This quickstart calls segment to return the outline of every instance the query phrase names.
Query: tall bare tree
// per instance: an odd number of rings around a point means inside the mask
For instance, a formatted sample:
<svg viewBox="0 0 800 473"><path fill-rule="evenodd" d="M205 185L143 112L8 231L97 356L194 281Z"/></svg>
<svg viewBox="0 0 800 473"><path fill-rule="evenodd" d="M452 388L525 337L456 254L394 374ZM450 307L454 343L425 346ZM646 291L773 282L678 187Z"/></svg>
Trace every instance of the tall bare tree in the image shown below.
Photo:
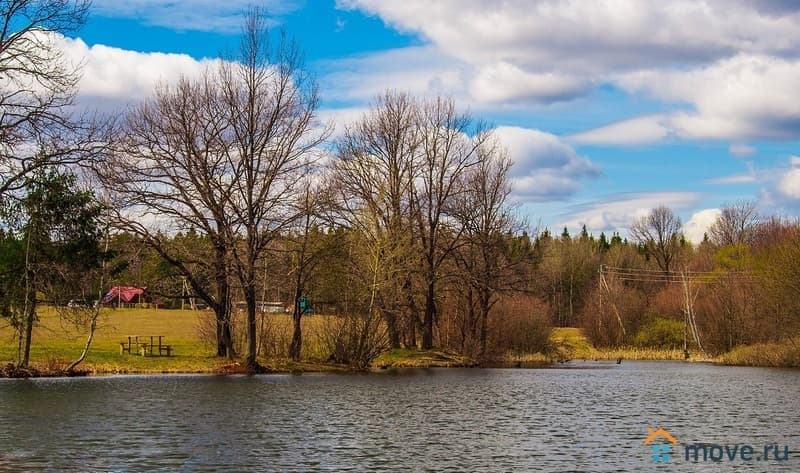
<svg viewBox="0 0 800 473"><path fill-rule="evenodd" d="M512 162L501 149L486 142L478 151L481 161L466 174L464 186L467 190L458 200L456 216L461 220L464 229L462 237L465 244L455 252L456 261L463 270L467 288L466 312L469 316L466 321L466 330L470 339L478 344L476 353L468 353L480 359L487 353L488 323L490 312L499 299L499 293L515 288L514 272L510 271L515 261L506 249L508 237L518 229L509 200L511 189L508 175Z"/></svg>
<svg viewBox="0 0 800 473"><path fill-rule="evenodd" d="M303 72L297 47L283 38L276 48L270 48L267 42L266 21L261 11L255 9L247 12L239 57L220 62L197 80L182 79L176 86L161 86L154 99L133 110L118 159L103 172L115 192L124 199L128 213L120 212L122 227L138 234L184 275L191 286L217 313L219 346L218 353L233 356L230 338L230 304L231 278L235 278L241 288L246 304L246 369L256 370L256 323L258 270L269 244L301 215L292 204L313 151L326 136L327 130L317 128L314 119L318 100L315 82ZM209 237L215 252L208 264L190 254L180 252L166 244L169 232L197 229ZM216 294L211 293L198 275L210 273L215 281ZM137 209L151 216L144 219L134 214Z"/></svg>
<svg viewBox="0 0 800 473"><path fill-rule="evenodd" d="M421 326L421 345L423 349L433 348L433 332L437 314L437 286L443 275L440 270L445 262L452 254L461 240L460 236L464 229L454 217L455 197L466 191L463 178L471 167L480 163L481 157L479 150L490 136L474 123L471 116L458 111L452 99L440 97L424 102L419 110L420 142L420 157L418 167L417 185L412 190L412 211L414 215L421 248L422 267L421 271L425 292L424 314Z"/></svg>
<svg viewBox="0 0 800 473"><path fill-rule="evenodd" d="M412 251L415 240L415 232L412 223L410 198L414 184L419 149L418 102L405 93L387 91L376 99L369 112L356 124L348 128L337 144L337 159L334 164L330 187L337 198L340 218L352 229L360 233L371 254L379 259L374 275L377 286L377 308L387 325L390 345L396 349L401 343L401 319L403 315L403 287L412 276L415 263ZM412 318L416 314L406 314Z"/></svg>
<svg viewBox="0 0 800 473"><path fill-rule="evenodd" d="M293 197L302 191L301 181L317 154L316 150L329 133L315 122L318 97L316 82L304 71L301 54L295 44L282 35L278 44L273 47L269 44L266 18L260 10L252 9L246 15L238 61L226 61L221 64L217 83L221 94L221 109L228 127L230 142L226 160L233 177L227 197L226 209L232 219L233 225L229 234L232 266L242 289L246 305L247 343L245 365L251 371L259 369L256 359L256 324L258 263L265 254L270 243L302 216L292 204Z"/></svg>
<svg viewBox="0 0 800 473"><path fill-rule="evenodd" d="M737 245L749 244L753 239L755 226L759 223L754 201L742 201L724 205L720 214L707 232L711 241L718 246Z"/></svg>
<svg viewBox="0 0 800 473"><path fill-rule="evenodd" d="M674 214L670 208L662 205L655 208L647 215L635 222L631 228L631 233L633 237L644 249L647 254L655 259L660 269L668 274L674 269L673 264L680 250L680 241L682 224L680 218Z"/></svg>
<svg viewBox="0 0 800 473"><path fill-rule="evenodd" d="M117 227L140 237L142 241L178 270L196 294L215 311L217 330L217 356L234 357L230 323L231 296L229 243L232 223L226 206L234 183L234 172L227 160L230 151L229 126L223 113L221 94L209 69L201 80L193 81L184 78L174 85L163 85L156 89L154 97L135 108L128 115L123 134L117 140L118 153L99 169L101 177L113 198ZM212 248L211 255L200 255L174 244L172 234L196 230L207 237ZM213 285L206 284L207 279L213 280Z"/></svg>

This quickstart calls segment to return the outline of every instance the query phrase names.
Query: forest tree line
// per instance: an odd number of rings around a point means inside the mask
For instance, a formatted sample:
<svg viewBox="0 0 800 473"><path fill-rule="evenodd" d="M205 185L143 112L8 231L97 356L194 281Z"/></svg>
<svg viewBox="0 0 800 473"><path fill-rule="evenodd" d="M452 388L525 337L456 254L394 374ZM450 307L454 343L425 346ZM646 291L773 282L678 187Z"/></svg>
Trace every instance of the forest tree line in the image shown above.
<svg viewBox="0 0 800 473"><path fill-rule="evenodd" d="M258 371L258 314L264 301L278 298L292 305L293 334L287 354L294 359L301 358L303 298L325 305L340 321L334 360L362 365L386 348L448 348L480 361L511 351L546 351L550 326L581 326L596 346L640 345L689 348L718 353L738 345L778 339L798 334L800 237L797 222L757 217L753 203L727 205L702 244L693 245L683 239L679 217L660 206L632 225L628 236L564 232L530 231L511 200L510 159L489 128L446 97L422 98L391 90L379 95L361 118L334 135L332 123L322 123L317 115L320 100L316 83L304 67L300 49L284 35L270 41L263 12L253 9L246 16L239 55L221 59L198 76L156 86L149 98L112 118L76 112L73 103L78 74L45 36L27 32L70 32L84 23L89 3L27 0L4 12L6 24L23 25L21 32L4 31L0 68L12 81L3 84L2 141L0 311L18 331L19 365L26 366L39 303L61 304L79 295L88 299L114 284L147 286L163 300L201 299L213 313L217 356L242 357L248 370ZM101 311L93 307L81 321L90 327L84 357ZM243 331L233 329L233 313L241 306ZM34 79L41 87L21 87Z"/></svg>

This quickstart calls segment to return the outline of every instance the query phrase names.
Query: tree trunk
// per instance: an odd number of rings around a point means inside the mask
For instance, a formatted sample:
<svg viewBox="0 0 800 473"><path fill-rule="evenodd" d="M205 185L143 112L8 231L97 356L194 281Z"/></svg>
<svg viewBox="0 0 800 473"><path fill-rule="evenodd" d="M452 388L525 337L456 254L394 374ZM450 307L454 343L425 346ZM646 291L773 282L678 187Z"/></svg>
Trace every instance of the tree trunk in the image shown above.
<svg viewBox="0 0 800 473"><path fill-rule="evenodd" d="M488 334L488 319L490 308L490 295L482 291L479 297L480 301L480 308L479 313L480 321L479 344L479 359L483 359L486 355Z"/></svg>
<svg viewBox="0 0 800 473"><path fill-rule="evenodd" d="M392 310L380 311L383 312L384 319L387 325L387 331L389 340L390 348L396 349L401 347L400 338L400 331L398 330L397 317L395 313Z"/></svg>
<svg viewBox="0 0 800 473"><path fill-rule="evenodd" d="M255 373L260 371L256 356L257 354L257 346L256 301L255 278L254 274L248 274L248 283L243 289L246 305L246 334L247 340L245 364L245 370L250 373Z"/></svg>
<svg viewBox="0 0 800 473"><path fill-rule="evenodd" d="M403 325L403 342L407 348L416 348L416 333L419 317L418 310L414 296L413 289L413 284L409 273L404 282L403 286L403 290L406 294L407 306L407 311L405 315L405 319Z"/></svg>
<svg viewBox="0 0 800 473"><path fill-rule="evenodd" d="M35 320L36 312L36 291L31 283L29 288L26 292L26 310L23 316L23 351L19 366L21 368L27 368L30 360L30 351L32 336L32 331Z"/></svg>
<svg viewBox="0 0 800 473"><path fill-rule="evenodd" d="M426 294L426 302L425 311L422 329L422 350L428 350L433 348L433 327L436 315L435 296L435 289L433 280L429 277Z"/></svg>
<svg viewBox="0 0 800 473"><path fill-rule="evenodd" d="M227 271L224 270L227 257L226 249L218 247L215 250L215 256L217 261L215 279L217 290L217 304L214 308L216 321L217 353L217 357L226 357L232 360L236 355L233 343L232 333L230 319L230 288Z"/></svg>
<svg viewBox="0 0 800 473"><path fill-rule="evenodd" d="M233 345L233 340L230 319L230 310L227 303L223 306L219 305L214 308L216 321L217 355L219 357L225 357L232 360L236 355L235 349Z"/></svg>
<svg viewBox="0 0 800 473"><path fill-rule="evenodd" d="M464 355L471 355L475 338L475 315L474 292L471 286L467 289L466 304L467 309L466 314L466 319L462 324L462 348L461 353Z"/></svg>
<svg viewBox="0 0 800 473"><path fill-rule="evenodd" d="M92 343L95 332L96 332L97 322L100 312L100 305L92 308L93 311L90 323L89 333L83 350L79 358L69 365L65 372L69 373L73 373L76 367L83 362L89 351Z"/></svg>
<svg viewBox="0 0 800 473"><path fill-rule="evenodd" d="M301 357L302 341L301 319L303 314L303 311L300 306L300 302L302 290L299 284L298 284L295 291L293 309L293 334L289 352L290 358L295 361L299 361Z"/></svg>

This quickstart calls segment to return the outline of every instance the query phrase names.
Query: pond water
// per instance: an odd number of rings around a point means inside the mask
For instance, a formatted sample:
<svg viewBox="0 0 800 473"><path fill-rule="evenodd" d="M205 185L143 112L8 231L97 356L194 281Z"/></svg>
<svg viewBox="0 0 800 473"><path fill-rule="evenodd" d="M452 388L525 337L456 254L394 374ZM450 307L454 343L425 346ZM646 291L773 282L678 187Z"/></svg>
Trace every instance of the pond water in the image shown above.
<svg viewBox="0 0 800 473"><path fill-rule="evenodd" d="M438 369L390 370L367 375L324 374L245 376L122 376L69 379L0 380L0 471L550 471L800 471L800 371L729 367L671 362L592 363L560 365L551 369ZM649 446L644 444L647 426L664 428L680 442L667 448L662 437ZM697 462L685 461L686 444L701 444ZM748 461L742 460L739 449L751 445L755 452ZM771 444L779 447L766 453L770 460L755 460ZM653 445L663 446L655 453L671 455L653 460ZM736 447L735 461L727 458ZM710 457L703 462L702 447ZM711 461L724 453L722 461Z"/></svg>

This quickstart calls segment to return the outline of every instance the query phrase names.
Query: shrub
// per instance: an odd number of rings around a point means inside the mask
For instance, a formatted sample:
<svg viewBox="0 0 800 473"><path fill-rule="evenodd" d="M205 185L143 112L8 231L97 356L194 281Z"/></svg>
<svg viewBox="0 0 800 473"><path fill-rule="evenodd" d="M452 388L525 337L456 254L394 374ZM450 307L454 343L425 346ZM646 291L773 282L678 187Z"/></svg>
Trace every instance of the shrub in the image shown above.
<svg viewBox="0 0 800 473"><path fill-rule="evenodd" d="M366 369L374 359L389 347L386 328L378 314L366 312L359 315L352 313L341 316L332 316L328 318L322 331L322 343L330 354L329 361L348 365L357 369Z"/></svg>
<svg viewBox="0 0 800 473"><path fill-rule="evenodd" d="M684 338L684 323L681 321L663 318L657 318L642 327L636 334L634 338L634 345L641 347L659 348L668 349L676 349L682 347Z"/></svg>
<svg viewBox="0 0 800 473"><path fill-rule="evenodd" d="M547 305L535 298L519 296L504 300L497 304L496 309L489 320L489 331L488 350L494 354L500 355L510 352L515 355L539 353L544 353L548 348L551 328L547 314Z"/></svg>

